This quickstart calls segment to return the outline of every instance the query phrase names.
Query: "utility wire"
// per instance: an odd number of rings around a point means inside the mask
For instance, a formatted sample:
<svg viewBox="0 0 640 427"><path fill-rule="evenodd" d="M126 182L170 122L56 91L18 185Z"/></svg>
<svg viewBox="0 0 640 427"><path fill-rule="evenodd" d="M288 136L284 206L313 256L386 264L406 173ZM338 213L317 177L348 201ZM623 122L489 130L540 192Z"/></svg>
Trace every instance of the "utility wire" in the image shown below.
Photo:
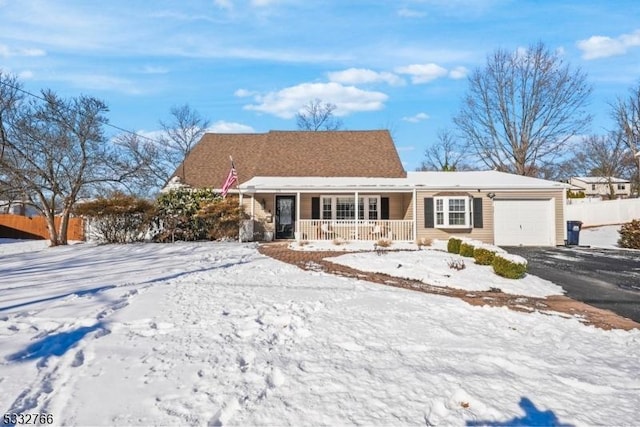
<svg viewBox="0 0 640 427"><path fill-rule="evenodd" d="M160 142L154 139L137 133L107 122L102 124L106 126L137 137L142 138L155 143L159 143ZM10 84L5 81L0 80L0 84L8 87L45 102L48 101L43 97L35 94L19 87ZM75 111L82 115L86 115L81 111ZM65 107L66 109L70 110L69 108Z"/></svg>

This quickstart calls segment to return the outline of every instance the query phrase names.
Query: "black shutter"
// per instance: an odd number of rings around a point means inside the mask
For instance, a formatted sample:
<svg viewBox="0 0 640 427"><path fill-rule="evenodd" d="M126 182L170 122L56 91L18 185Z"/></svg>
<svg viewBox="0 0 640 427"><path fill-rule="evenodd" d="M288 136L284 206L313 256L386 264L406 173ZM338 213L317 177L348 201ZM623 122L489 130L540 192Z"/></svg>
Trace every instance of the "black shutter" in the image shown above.
<svg viewBox="0 0 640 427"><path fill-rule="evenodd" d="M382 197L381 200L381 219L384 220L388 220L389 218L389 198L387 197Z"/></svg>
<svg viewBox="0 0 640 427"><path fill-rule="evenodd" d="M312 211L311 213L312 219L320 219L320 198L318 197L313 197L312 200L312 205L311 209Z"/></svg>
<svg viewBox="0 0 640 427"><path fill-rule="evenodd" d="M424 214L425 228L434 228L434 202L433 198L424 198Z"/></svg>
<svg viewBox="0 0 640 427"><path fill-rule="evenodd" d="M473 228L483 228L483 198L473 198Z"/></svg>

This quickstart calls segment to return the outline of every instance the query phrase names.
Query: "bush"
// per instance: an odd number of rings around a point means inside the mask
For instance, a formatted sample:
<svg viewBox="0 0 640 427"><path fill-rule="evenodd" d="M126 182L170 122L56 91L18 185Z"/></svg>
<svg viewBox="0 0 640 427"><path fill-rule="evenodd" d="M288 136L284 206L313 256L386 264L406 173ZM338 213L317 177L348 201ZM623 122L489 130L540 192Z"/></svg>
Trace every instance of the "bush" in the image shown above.
<svg viewBox="0 0 640 427"><path fill-rule="evenodd" d="M431 246L432 244L432 239L426 238L427 237L422 237L416 240L416 242L417 246L420 248L427 246Z"/></svg>
<svg viewBox="0 0 640 427"><path fill-rule="evenodd" d="M527 269L527 260L518 256L506 254L495 254L494 259L492 264L494 272L500 276L512 279L519 279L525 276Z"/></svg>
<svg viewBox="0 0 640 427"><path fill-rule="evenodd" d="M200 189L180 188L161 194L156 201L157 211L156 220L158 227L161 231L156 235L155 239L160 242L171 242L179 240L190 241L208 239L209 225L204 217L196 215L203 207L215 201L222 200L222 196L210 189Z"/></svg>
<svg viewBox="0 0 640 427"><path fill-rule="evenodd" d="M447 261L447 265L448 265L450 269L454 269L459 271L465 269L466 267L463 259L457 259L451 258L451 259Z"/></svg>
<svg viewBox="0 0 640 427"><path fill-rule="evenodd" d="M383 238L378 240L377 241L376 243L377 247L387 248L391 246L392 244L392 240Z"/></svg>
<svg viewBox="0 0 640 427"><path fill-rule="evenodd" d="M242 208L240 207L238 198L234 197L227 197L229 198L217 199L202 206L200 210L196 213L195 217L199 219L207 229L207 237L212 240L231 239L237 238L239 233L240 223L244 216Z"/></svg>
<svg viewBox="0 0 640 427"><path fill-rule="evenodd" d="M448 241L447 247L447 251L450 253L459 254L460 252L460 247L462 242L461 239L451 237Z"/></svg>
<svg viewBox="0 0 640 427"><path fill-rule="evenodd" d="M476 247L473 252L473 256L476 264L483 265L492 265L495 256L495 252L486 248L480 247Z"/></svg>
<svg viewBox="0 0 640 427"><path fill-rule="evenodd" d="M464 257L473 257L474 255L474 247L471 243L462 242L459 249L459 254Z"/></svg>
<svg viewBox="0 0 640 427"><path fill-rule="evenodd" d="M101 197L94 200L78 204L74 210L75 214L88 218L89 230L89 237L103 243L130 243L144 240L152 222L153 214L155 210L154 205L149 201L117 192L108 197Z"/></svg>
<svg viewBox="0 0 640 427"><path fill-rule="evenodd" d="M619 231L620 237L618 241L618 246L625 248L636 249L640 249L640 220L636 219L631 221L630 223L623 224Z"/></svg>

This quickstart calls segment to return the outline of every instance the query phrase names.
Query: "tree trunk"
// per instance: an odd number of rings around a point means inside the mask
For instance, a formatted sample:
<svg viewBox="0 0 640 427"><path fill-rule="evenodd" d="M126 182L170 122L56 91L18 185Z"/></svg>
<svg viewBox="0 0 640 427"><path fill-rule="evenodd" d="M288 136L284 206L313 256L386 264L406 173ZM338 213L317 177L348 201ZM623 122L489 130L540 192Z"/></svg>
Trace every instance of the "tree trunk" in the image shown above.
<svg viewBox="0 0 640 427"><path fill-rule="evenodd" d="M62 215L60 219L60 224L58 236L58 240L60 245L68 245L68 227L70 215L70 209L65 208Z"/></svg>
<svg viewBox="0 0 640 427"><path fill-rule="evenodd" d="M48 210L45 212L45 216L49 233L50 246L56 246L60 245L58 234L55 225L55 216L53 212Z"/></svg>

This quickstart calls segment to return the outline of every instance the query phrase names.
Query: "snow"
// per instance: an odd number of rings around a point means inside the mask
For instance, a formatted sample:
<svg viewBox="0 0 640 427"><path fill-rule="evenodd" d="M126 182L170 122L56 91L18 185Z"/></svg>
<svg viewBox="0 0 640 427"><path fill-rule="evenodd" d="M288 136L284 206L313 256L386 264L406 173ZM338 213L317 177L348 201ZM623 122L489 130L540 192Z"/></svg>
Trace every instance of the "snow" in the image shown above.
<svg viewBox="0 0 640 427"><path fill-rule="evenodd" d="M434 286L455 288L471 291L488 291L492 288L497 288L506 293L532 297L544 297L564 294L563 288L553 283L535 276L527 274L523 279L515 280L501 277L494 273L491 266L484 266L475 264L473 258L467 258L438 250L429 249L417 251L389 251L379 256L369 253L352 253L330 258L332 262L361 270L382 273L398 277L418 280ZM452 260L463 260L465 267L462 271L448 267ZM513 254L499 256L517 258Z"/></svg>
<svg viewBox="0 0 640 427"><path fill-rule="evenodd" d="M407 172L406 178L336 177L311 177L307 176L291 177L257 176L241 184L240 189L247 191L272 191L286 189L290 191L316 189L339 189L355 191L382 189L411 191L413 189L465 190L490 189L562 189L568 185L558 182L495 171L464 171L450 172L428 171L426 172Z"/></svg>
<svg viewBox="0 0 640 427"><path fill-rule="evenodd" d="M582 324L578 319L537 312L521 313L502 308L472 306L454 298L420 293L296 268L258 254L254 244L206 243L103 245L84 244L46 249L31 242L0 243L0 407L4 412L52 413L57 425L487 425L537 424L628 425L637 424L640 331L605 331ZM380 256L369 254L368 266L393 258L393 252ZM476 282L488 281L493 274L480 269L474 272ZM415 251L415 256L437 251Z"/></svg>
<svg viewBox="0 0 640 427"><path fill-rule="evenodd" d="M620 236L619 235L620 225L612 225L606 226L580 229L579 240L580 245L589 246L597 248L614 249L621 249L617 246L617 242Z"/></svg>

